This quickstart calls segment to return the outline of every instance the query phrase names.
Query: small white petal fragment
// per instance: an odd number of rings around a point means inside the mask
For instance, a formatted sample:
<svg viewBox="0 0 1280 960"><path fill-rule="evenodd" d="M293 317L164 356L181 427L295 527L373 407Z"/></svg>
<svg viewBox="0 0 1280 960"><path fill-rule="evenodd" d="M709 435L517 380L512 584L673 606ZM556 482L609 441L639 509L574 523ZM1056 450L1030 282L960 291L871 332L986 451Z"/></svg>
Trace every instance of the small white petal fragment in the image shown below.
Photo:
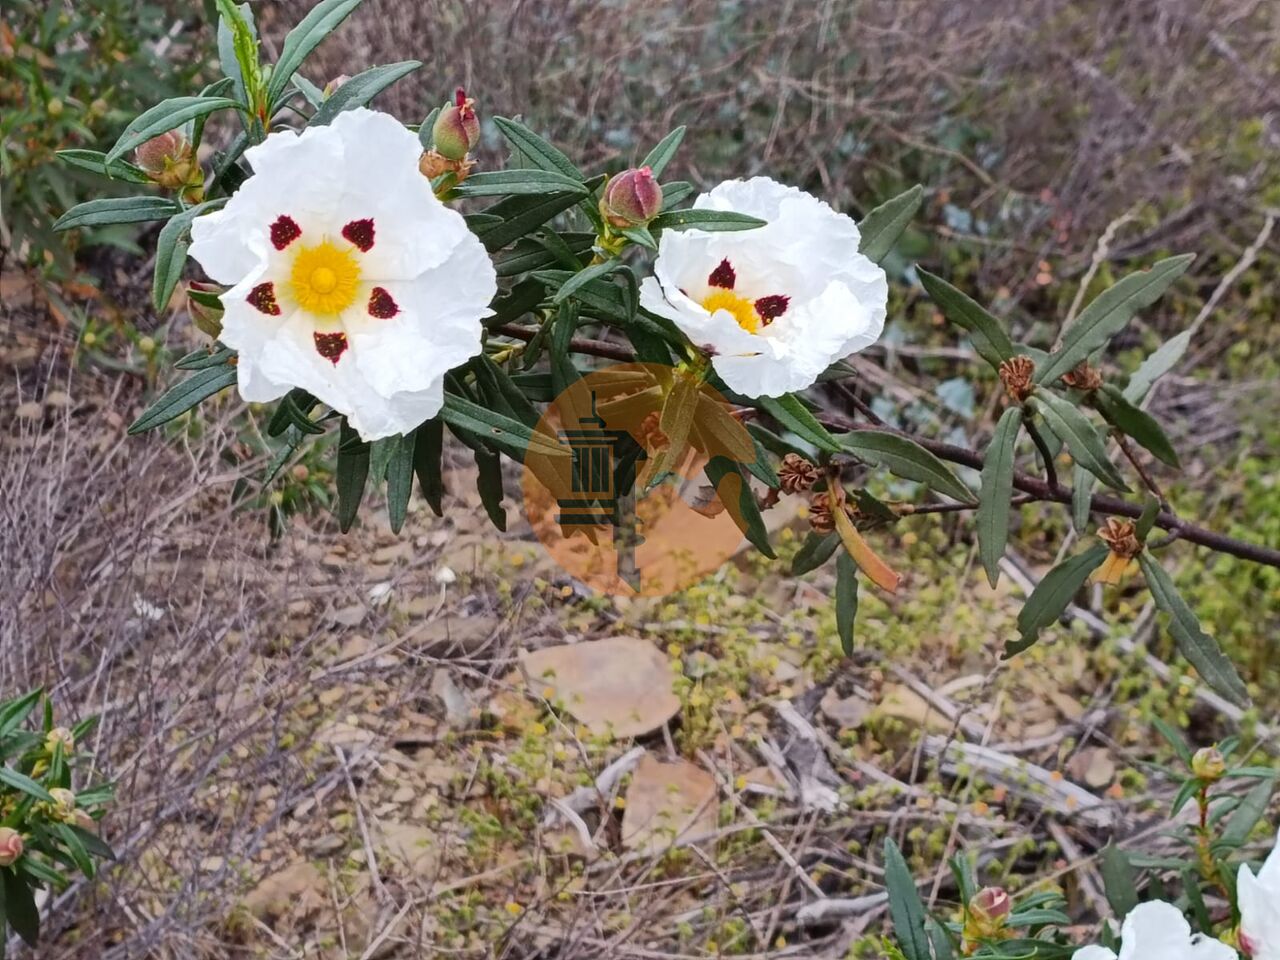
<svg viewBox="0 0 1280 960"><path fill-rule="evenodd" d="M224 208L194 221L190 253L213 279L232 288L225 293L220 341L238 351L238 389L247 402L269 402L298 386L346 417L365 441L407 433L441 410L444 375L481 351L482 320L497 289L492 262L461 216L438 200L417 167L422 150L417 137L389 115L362 108L343 112L328 126L277 132L244 154L255 171Z"/></svg>
<svg viewBox="0 0 1280 960"><path fill-rule="evenodd" d="M1280 835L1278 835L1276 845L1256 876L1245 863L1240 866L1237 881L1237 893L1241 920L1239 933L1242 948L1246 949L1253 960L1280 960Z"/></svg>
<svg viewBox="0 0 1280 960"><path fill-rule="evenodd" d="M1238 960L1235 950L1220 941L1201 934L1192 934L1189 923L1175 906L1162 901L1151 901L1137 906L1126 917L1121 929L1121 947L1118 960ZM1111 950L1098 946L1088 946L1074 952L1073 960L1117 960L1117 955Z"/></svg>
<svg viewBox="0 0 1280 960"><path fill-rule="evenodd" d="M640 287L643 307L671 320L711 359L716 372L731 390L749 397L776 396L807 388L835 361L875 343L884 328L888 286L884 271L858 251L860 236L855 222L811 195L761 176L747 180L725 181L695 201L694 208L738 212L767 221L764 227L735 232L667 231L662 234L653 276Z"/></svg>

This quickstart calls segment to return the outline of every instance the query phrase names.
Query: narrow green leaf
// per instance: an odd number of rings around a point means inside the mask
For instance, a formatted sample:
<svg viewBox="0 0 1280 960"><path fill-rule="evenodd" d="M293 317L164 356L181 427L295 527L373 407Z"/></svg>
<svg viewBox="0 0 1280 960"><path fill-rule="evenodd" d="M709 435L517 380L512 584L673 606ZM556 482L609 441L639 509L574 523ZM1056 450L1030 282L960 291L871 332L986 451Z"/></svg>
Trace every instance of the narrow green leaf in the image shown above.
<svg viewBox="0 0 1280 960"><path fill-rule="evenodd" d="M313 49L329 35L363 0L320 0L286 36L282 45L279 58L272 71L267 87L267 101L274 109L293 75Z"/></svg>
<svg viewBox="0 0 1280 960"><path fill-rule="evenodd" d="M668 212L696 192L696 188L693 184L686 181L673 181L662 185L663 202L660 212Z"/></svg>
<svg viewBox="0 0 1280 960"><path fill-rule="evenodd" d="M1092 421L1069 401L1058 396L1049 390L1039 390L1029 401L1030 406L1066 445L1074 461L1102 481L1119 490L1128 490L1124 480L1107 456L1105 442L1102 435Z"/></svg>
<svg viewBox="0 0 1280 960"><path fill-rule="evenodd" d="M433 418L419 426L415 432L416 442L414 448L413 468L418 480L422 495L437 517L442 516L443 478L442 456L443 440L443 422L438 418Z"/></svg>
<svg viewBox="0 0 1280 960"><path fill-rule="evenodd" d="M765 220L734 212L703 209L690 209L661 213L649 223L649 231L656 235L659 231L666 230L676 231L694 229L708 232L719 231L735 231L751 229L765 225Z"/></svg>
<svg viewBox="0 0 1280 960"><path fill-rule="evenodd" d="M267 431L268 436L275 437L281 435L290 425L307 435L319 435L325 433L325 428L310 418L310 412L319 402L313 395L300 388L293 388L281 399L268 424Z"/></svg>
<svg viewBox="0 0 1280 960"><path fill-rule="evenodd" d="M156 257L153 279L152 302L158 313L166 308L182 275L190 242L190 227L195 218L205 212L223 205L226 201L221 198L192 206L170 218L159 234L156 246Z"/></svg>
<svg viewBox="0 0 1280 960"><path fill-rule="evenodd" d="M1179 469L1180 463L1177 454L1159 423L1148 413L1130 402L1120 390L1108 384L1092 395L1094 405L1108 423L1120 430L1169 466Z"/></svg>
<svg viewBox="0 0 1280 960"><path fill-rule="evenodd" d="M304 97L312 107L318 109L325 101L324 90L298 72L295 73L291 80L294 86Z"/></svg>
<svg viewBox="0 0 1280 960"><path fill-rule="evenodd" d="M498 278L511 277L555 265L576 271L582 268L582 260L591 251L595 238L594 234L582 232L564 234L553 234L563 243L552 250L549 245L536 238L522 238L508 251L493 258ZM571 259L571 263L564 263L561 258L566 252Z"/></svg>
<svg viewBox="0 0 1280 960"><path fill-rule="evenodd" d="M353 524L363 497L370 468L371 452L369 443L362 440L357 432L352 428L344 416L340 428L336 475L338 502L337 515L342 532L347 532Z"/></svg>
<svg viewBox="0 0 1280 960"><path fill-rule="evenodd" d="M54 799L45 788L28 776L0 764L0 782L12 788L42 801L50 802Z"/></svg>
<svg viewBox="0 0 1280 960"><path fill-rule="evenodd" d="M76 867L86 878L91 879L95 876L94 864L83 844L75 833L66 824L58 823L53 826L53 831L62 842Z"/></svg>
<svg viewBox="0 0 1280 960"><path fill-rule="evenodd" d="M973 503L975 498L973 494L943 461L911 439L893 433L871 430L859 430L836 436L844 450L873 465L884 467L897 476L926 484L934 490L960 502Z"/></svg>
<svg viewBox="0 0 1280 960"><path fill-rule="evenodd" d="M91 855L100 859L111 860L116 859L116 855L110 846L95 834L78 826L69 825L68 829L75 835L82 845ZM78 805L82 808L86 806L78 795L77 800Z"/></svg>
<svg viewBox="0 0 1280 960"><path fill-rule="evenodd" d="M579 194L565 193L546 197L536 196L518 198L523 202L498 224L481 226L473 230L488 251L492 253L529 234L557 215L572 207L578 202Z"/></svg>
<svg viewBox="0 0 1280 960"><path fill-rule="evenodd" d="M0 709L0 737L5 736L17 729L28 716L44 692L44 687L36 687L20 697L5 702Z"/></svg>
<svg viewBox="0 0 1280 960"><path fill-rule="evenodd" d="M923 186L917 185L871 210L858 225L861 237L859 251L878 265L890 253L895 243L914 217L923 199Z"/></svg>
<svg viewBox="0 0 1280 960"><path fill-rule="evenodd" d="M553 303L559 304L592 281L596 279L606 277L614 271L627 268L616 260L607 260L582 269L559 287L553 298Z"/></svg>
<svg viewBox="0 0 1280 960"><path fill-rule="evenodd" d="M1187 330L1173 337L1162 345L1143 362L1131 377L1124 391L1124 396L1130 403L1137 404L1141 402L1154 384L1159 378L1172 370L1184 355L1190 344L1191 331Z"/></svg>
<svg viewBox="0 0 1280 960"><path fill-rule="evenodd" d="M83 149L68 149L56 152L57 157L71 166L86 170L115 179L138 184L146 184L151 182L145 171L131 163L122 159L118 159L111 163L106 163L106 154L99 151Z"/></svg>
<svg viewBox="0 0 1280 960"><path fill-rule="evenodd" d="M651 489L663 480L667 473L672 472L684 458L689 446L689 441L702 383L701 379L686 372L676 374L673 378L671 388L663 403L659 419L660 430L666 437L667 443L650 461L645 471L648 478L647 488Z"/></svg>
<svg viewBox="0 0 1280 960"><path fill-rule="evenodd" d="M236 95L236 99L248 107L250 103L248 83L256 84L260 71L257 42L257 32L252 9L247 1L238 5L228 0L218 0L219 18L217 32L217 44L220 66L224 75L232 80Z"/></svg>
<svg viewBox="0 0 1280 960"><path fill-rule="evenodd" d="M946 318L967 331L976 351L993 367L1016 355L1017 351L1001 323L983 307L949 283L921 268L916 269L926 292L935 302Z"/></svg>
<svg viewBox="0 0 1280 960"><path fill-rule="evenodd" d="M106 156L106 163L110 164L119 159L126 153L153 138L183 125L190 121L217 111L236 108L240 105L234 100L221 97L210 97L186 96L167 99L145 111L129 124Z"/></svg>
<svg viewBox="0 0 1280 960"><path fill-rule="evenodd" d="M1089 576L1108 557L1109 549L1105 544L1096 543L1087 550L1062 562L1047 573L1028 597L1017 619L1020 641L1007 641L1004 656L1008 658L1025 650L1035 643L1041 630L1057 621Z"/></svg>
<svg viewBox="0 0 1280 960"><path fill-rule="evenodd" d="M840 453L843 447L822 425L802 402L794 394L786 394L778 398L761 397L757 401L758 405L783 426L807 442L827 452Z"/></svg>
<svg viewBox="0 0 1280 960"><path fill-rule="evenodd" d="M421 67L422 63L416 60L408 60L374 67L353 76L319 103L318 108L307 124L309 127L327 125L341 112L366 105L382 90Z"/></svg>
<svg viewBox="0 0 1280 960"><path fill-rule="evenodd" d="M1161 504L1155 496L1148 494L1145 502L1143 511L1138 520L1135 527L1135 532L1139 542L1145 543L1159 516L1161 509Z"/></svg>
<svg viewBox="0 0 1280 960"><path fill-rule="evenodd" d="M928 938L924 928L926 913L910 870L897 845L891 838L886 838L884 845L885 879L893 928L899 946L906 960L933 960Z"/></svg>
<svg viewBox="0 0 1280 960"><path fill-rule="evenodd" d="M825 535L810 531L794 558L791 569L791 576L799 576L825 564L840 545L839 534L832 532Z"/></svg>
<svg viewBox="0 0 1280 960"><path fill-rule="evenodd" d="M495 117L494 122L505 138L527 159L540 169L558 172L580 183L584 182L586 178L563 152L519 122L503 117Z"/></svg>
<svg viewBox="0 0 1280 960"><path fill-rule="evenodd" d="M502 503L504 492L500 457L498 453L475 450L474 455L478 470L477 488L483 505L491 521L498 530L505 532L507 523L507 515Z"/></svg>
<svg viewBox="0 0 1280 960"><path fill-rule="evenodd" d="M717 456L711 458L704 469L705 474L715 489L718 497L747 539L765 556L771 559L777 557L769 541L768 530L760 513L755 494L743 472L740 464L727 457Z"/></svg>
<svg viewBox="0 0 1280 960"><path fill-rule="evenodd" d="M518 168L509 170L489 171L474 173L451 190L454 196L465 197L541 195L571 195L576 198L586 195L586 188L583 183L557 171Z"/></svg>
<svg viewBox="0 0 1280 960"><path fill-rule="evenodd" d="M853 634L858 604L858 592L857 567L852 558L846 551L841 551L836 564L837 578L836 582L835 603L837 633L844 656L851 656L853 652Z"/></svg>
<svg viewBox="0 0 1280 960"><path fill-rule="evenodd" d="M646 226L632 226L634 227L618 228L618 233L640 246L653 251L658 249L657 241Z"/></svg>
<svg viewBox="0 0 1280 960"><path fill-rule="evenodd" d="M453 394L446 394L444 404L439 416L446 424L472 433L487 443L491 444L521 462L532 445L541 456L568 456L570 451L543 434L532 430L517 421Z"/></svg>
<svg viewBox="0 0 1280 960"><path fill-rule="evenodd" d="M1250 703L1248 693L1234 666L1224 653L1215 639L1204 633L1194 613L1177 591L1169 575L1148 552L1144 551L1137 558L1157 607L1170 616L1169 628L1181 653L1195 668L1203 680L1220 695L1239 706L1246 706Z"/></svg>
<svg viewBox="0 0 1280 960"><path fill-rule="evenodd" d="M676 153L686 133L686 127L682 125L674 129L661 140L646 156L641 163L641 167L649 167L655 179L660 176Z"/></svg>
<svg viewBox="0 0 1280 960"><path fill-rule="evenodd" d="M135 197L102 198L88 201L77 205L62 215L53 225L54 232L77 228L163 220L181 211L179 205L166 198L151 196L133 196Z"/></svg>
<svg viewBox="0 0 1280 960"><path fill-rule="evenodd" d="M952 941L952 936L947 927L942 924L931 916L926 916L925 928L934 951L934 960L955 960L954 945Z"/></svg>
<svg viewBox="0 0 1280 960"><path fill-rule="evenodd" d="M1072 520L1074 529L1078 533L1084 533L1088 528L1092 504L1092 495L1095 479L1090 473L1078 464L1073 464L1072 491Z"/></svg>
<svg viewBox="0 0 1280 960"><path fill-rule="evenodd" d="M1195 257L1191 254L1162 259L1147 270L1128 275L1094 299L1080 314L1063 335L1061 347L1035 372L1036 383L1051 383L1074 368L1094 351L1102 347L1125 326L1136 312L1154 303L1176 279L1184 273Z"/></svg>
<svg viewBox="0 0 1280 960"><path fill-rule="evenodd" d="M235 384L237 379L237 370L235 366L221 366L203 369L175 385L155 401L128 427L128 434L134 435L157 427L179 416L208 398Z"/></svg>
<svg viewBox="0 0 1280 960"><path fill-rule="evenodd" d="M999 574L999 561L1004 555L1008 534L1012 495L1016 440L1022 423L1022 410L1017 407L1008 407L1000 418L985 455L976 521L978 530L979 553L991 587L997 586Z"/></svg>
<svg viewBox="0 0 1280 960"><path fill-rule="evenodd" d="M35 947L38 943L40 928L40 916L35 902L32 887L11 867L0 869L0 877L3 887L4 911L8 919L9 924L28 946Z"/></svg>
<svg viewBox="0 0 1280 960"><path fill-rule="evenodd" d="M1274 781L1268 778L1259 780L1249 791L1230 815L1218 839L1218 843L1227 849L1235 850L1247 842L1254 829L1267 813L1274 787Z"/></svg>
<svg viewBox="0 0 1280 960"><path fill-rule="evenodd" d="M412 488L414 457L417 430L406 436L401 436L386 466L387 499L389 522L393 532L399 533L407 516L407 510Z"/></svg>

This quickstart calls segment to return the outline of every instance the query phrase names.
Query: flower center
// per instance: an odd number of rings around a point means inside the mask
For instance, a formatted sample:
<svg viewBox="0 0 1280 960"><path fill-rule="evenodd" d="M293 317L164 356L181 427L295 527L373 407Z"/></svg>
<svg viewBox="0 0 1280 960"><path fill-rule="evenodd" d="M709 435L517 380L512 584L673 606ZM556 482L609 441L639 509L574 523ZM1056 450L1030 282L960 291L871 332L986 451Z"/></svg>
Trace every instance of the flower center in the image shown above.
<svg viewBox="0 0 1280 960"><path fill-rule="evenodd" d="M737 294L731 290L722 288L715 288L700 303L709 313L714 313L718 310L725 310L731 314L740 327L750 333L756 333L761 324L761 318L757 311L753 301Z"/></svg>
<svg viewBox="0 0 1280 960"><path fill-rule="evenodd" d="M351 306L356 301L361 274L357 259L351 250L341 248L327 239L316 245L300 249L295 257L290 274L289 286L292 296L303 309L312 314L322 316L335 316Z"/></svg>

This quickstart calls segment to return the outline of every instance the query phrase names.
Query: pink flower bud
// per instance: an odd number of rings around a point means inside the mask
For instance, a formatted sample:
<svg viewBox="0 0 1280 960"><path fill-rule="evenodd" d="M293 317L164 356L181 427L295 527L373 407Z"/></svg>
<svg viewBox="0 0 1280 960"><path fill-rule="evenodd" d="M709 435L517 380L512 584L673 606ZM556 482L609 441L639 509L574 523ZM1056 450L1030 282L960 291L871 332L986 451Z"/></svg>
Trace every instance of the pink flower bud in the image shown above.
<svg viewBox="0 0 1280 960"><path fill-rule="evenodd" d="M21 856L24 850L24 845L21 835L14 829L7 827L0 827L0 867L8 867L15 863Z"/></svg>
<svg viewBox="0 0 1280 960"><path fill-rule="evenodd" d="M433 126L434 145L437 152L448 160L462 161L480 140L480 125L474 106L474 100L467 98L463 87L458 87L455 96L455 103L447 105L441 110Z"/></svg>
<svg viewBox="0 0 1280 960"><path fill-rule="evenodd" d="M146 141L135 150L136 162L154 182L170 189L179 190L199 185L203 177L191 144L179 130L172 130Z"/></svg>
<svg viewBox="0 0 1280 960"><path fill-rule="evenodd" d="M351 79L350 75L342 74L328 81L322 91L323 99L327 99L333 95L341 86Z"/></svg>
<svg viewBox="0 0 1280 960"><path fill-rule="evenodd" d="M986 887L977 892L969 902L969 911L987 920L1003 921L1011 912L1012 902L1007 892L1001 888L995 887Z"/></svg>
<svg viewBox="0 0 1280 960"><path fill-rule="evenodd" d="M609 180L601 200L601 211L610 224L617 227L628 227L642 225L654 218L661 210L663 198L661 189L649 167L628 169Z"/></svg>

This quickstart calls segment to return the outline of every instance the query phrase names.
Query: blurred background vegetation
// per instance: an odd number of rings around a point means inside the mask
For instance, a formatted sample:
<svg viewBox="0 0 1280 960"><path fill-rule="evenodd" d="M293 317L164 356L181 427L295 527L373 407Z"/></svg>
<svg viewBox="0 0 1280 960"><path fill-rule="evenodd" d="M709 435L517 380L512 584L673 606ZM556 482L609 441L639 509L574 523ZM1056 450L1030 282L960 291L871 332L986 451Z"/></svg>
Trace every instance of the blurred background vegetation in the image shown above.
<svg viewBox="0 0 1280 960"><path fill-rule="evenodd" d="M1200 323L1185 361L1158 387L1153 402L1188 468L1162 477L1177 508L1228 535L1280 544L1280 326L1276 322L1280 235L1269 226L1280 211L1280 7L1258 0L985 0L981 3L902 0L368 0L308 65L315 84L383 62L419 58L425 67L382 94L376 105L414 123L462 84L485 116L518 116L593 171L622 169L677 123L691 129L670 173L706 186L726 177L764 174L802 186L855 216L918 181L927 191L921 215L887 265L893 283L889 326L863 382L882 417L980 448L989 432L998 387L921 293L911 264L925 264L991 307L1025 344L1049 345L1088 275L1086 298L1126 271L1173 253L1199 253L1187 279L1132 324L1111 361L1128 370L1169 336ZM101 181L50 162L55 150L104 147L138 111L165 97L193 92L216 76L211 3L5 0L0 13L0 267L40 281L20 299L0 285L0 340L25 400L42 394L69 366L112 371L108 410L147 387L158 350L185 351L193 339L183 310L156 314L148 303L149 243L130 228L53 237L48 223L71 204L102 191ZM1187 548L1178 577L1207 629L1219 637L1267 705L1280 693L1280 572ZM914 569L942 584L963 560L967 522L929 519L905 546ZM955 584L919 591L894 626L866 643L901 652L958 602ZM0 677L90 674L100 651L96 637L72 654L38 647L0 663ZM1022 512L1019 548L1038 567L1052 562L1069 520L1037 506ZM306 0L253 3L268 58L311 4ZM219 462L199 464L205 479L256 452L257 430L235 427ZM1158 685L1135 673L1121 678L1121 693L1149 712L1169 705ZM110 502L147 529L124 471L109 484ZM305 469L282 480L286 502L319 502ZM0 540L0 569L18 569L32 542ZM490 122L479 153L483 165L500 166L504 147ZM25 623L19 596L0 596L0 622ZM1172 644L1147 626L1146 643L1162 660L1173 660ZM48 569L25 585L58 594ZM125 567L153 562L140 548L117 559ZM231 135L222 118L209 123L211 143ZM1132 613L1141 600L1123 595L1105 602ZM0 477L0 491L17 491L19 479Z"/></svg>

